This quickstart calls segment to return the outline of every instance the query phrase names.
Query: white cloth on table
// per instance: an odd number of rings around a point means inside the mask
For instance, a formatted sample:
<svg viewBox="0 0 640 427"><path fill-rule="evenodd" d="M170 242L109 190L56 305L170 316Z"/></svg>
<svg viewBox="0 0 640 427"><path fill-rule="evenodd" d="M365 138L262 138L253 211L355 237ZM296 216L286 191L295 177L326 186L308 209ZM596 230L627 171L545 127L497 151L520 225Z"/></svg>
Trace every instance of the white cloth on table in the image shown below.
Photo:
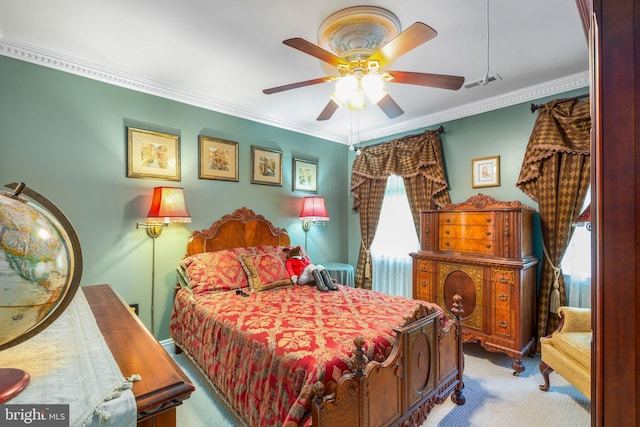
<svg viewBox="0 0 640 427"><path fill-rule="evenodd" d="M69 404L69 426L135 426L137 419L137 408L130 381L125 379L110 351L98 327L83 292L79 289L66 310L48 327L38 334L24 342L0 352L0 366L22 369L31 375L30 385L6 404Z"/></svg>

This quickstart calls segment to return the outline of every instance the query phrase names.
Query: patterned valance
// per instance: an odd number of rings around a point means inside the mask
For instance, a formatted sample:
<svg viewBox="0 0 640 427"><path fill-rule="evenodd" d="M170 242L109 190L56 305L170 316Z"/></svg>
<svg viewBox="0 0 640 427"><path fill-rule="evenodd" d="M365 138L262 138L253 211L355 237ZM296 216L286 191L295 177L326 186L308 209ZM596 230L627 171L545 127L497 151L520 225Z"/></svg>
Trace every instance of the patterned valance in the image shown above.
<svg viewBox="0 0 640 427"><path fill-rule="evenodd" d="M525 155L519 177L516 186L536 202L545 192L545 188L540 179L543 170L544 160L548 159L556 154L563 153L590 157L590 133L591 127L590 106L589 102L554 100L542 106L537 119Z"/></svg>
<svg viewBox="0 0 640 427"><path fill-rule="evenodd" d="M414 177L420 175L433 182L433 193L426 196L435 199L437 206L443 206L449 202L448 186L444 172L442 151L438 130L428 130L423 133L396 139L380 144L362 148L361 153L355 160L353 164L351 190L354 195L354 202L353 209L357 210L360 204L359 187L369 180L386 180L390 174L395 174L404 178Z"/></svg>

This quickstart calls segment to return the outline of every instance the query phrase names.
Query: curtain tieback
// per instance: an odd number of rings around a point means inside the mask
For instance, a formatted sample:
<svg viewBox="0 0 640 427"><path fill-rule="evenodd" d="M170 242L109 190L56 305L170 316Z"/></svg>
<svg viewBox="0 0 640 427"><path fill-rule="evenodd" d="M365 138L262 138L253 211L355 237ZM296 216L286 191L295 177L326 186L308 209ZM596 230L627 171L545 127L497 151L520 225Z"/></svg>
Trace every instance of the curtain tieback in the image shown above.
<svg viewBox="0 0 640 427"><path fill-rule="evenodd" d="M371 273L371 260L370 249L367 249L366 245L365 245L364 241L361 240L362 247L365 252L366 256L365 259L364 278L367 280L371 279L372 274Z"/></svg>
<svg viewBox="0 0 640 427"><path fill-rule="evenodd" d="M553 286L550 298L549 312L557 314L560 306L559 278L561 273L561 268L554 265L549 255L543 241L543 251L546 258L548 262L552 269L554 277L553 278Z"/></svg>

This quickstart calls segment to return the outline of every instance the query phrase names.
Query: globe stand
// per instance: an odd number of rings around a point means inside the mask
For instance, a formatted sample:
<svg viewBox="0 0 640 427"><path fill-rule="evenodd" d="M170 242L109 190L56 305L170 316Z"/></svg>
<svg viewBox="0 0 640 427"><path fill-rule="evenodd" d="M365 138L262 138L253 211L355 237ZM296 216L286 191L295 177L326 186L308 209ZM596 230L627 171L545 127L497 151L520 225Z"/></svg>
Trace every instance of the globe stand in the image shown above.
<svg viewBox="0 0 640 427"><path fill-rule="evenodd" d="M0 368L0 404L3 404L17 395L26 388L30 381L30 375L26 372L22 370L13 368Z"/></svg>

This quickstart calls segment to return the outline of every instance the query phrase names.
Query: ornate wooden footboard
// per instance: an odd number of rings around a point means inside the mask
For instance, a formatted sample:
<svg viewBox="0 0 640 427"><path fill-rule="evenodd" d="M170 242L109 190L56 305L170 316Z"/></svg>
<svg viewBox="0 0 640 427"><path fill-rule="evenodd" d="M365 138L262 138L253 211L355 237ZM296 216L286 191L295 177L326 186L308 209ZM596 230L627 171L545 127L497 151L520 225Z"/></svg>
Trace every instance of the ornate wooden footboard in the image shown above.
<svg viewBox="0 0 640 427"><path fill-rule="evenodd" d="M441 313L428 314L424 311L418 313L415 320L403 327L396 329L397 342L388 358L381 362L374 361L368 362L362 347L364 343L360 337L355 339L356 350L352 360L356 369L355 373L345 375L339 380L335 392L325 396L324 384L318 382L315 387L316 396L313 405L313 426L360 426L419 426L423 424L434 405L443 402L450 394L454 403L461 405L466 401L462 394L464 365L462 349L461 314L460 296L455 295L452 311L456 317L443 329L440 322Z"/></svg>

